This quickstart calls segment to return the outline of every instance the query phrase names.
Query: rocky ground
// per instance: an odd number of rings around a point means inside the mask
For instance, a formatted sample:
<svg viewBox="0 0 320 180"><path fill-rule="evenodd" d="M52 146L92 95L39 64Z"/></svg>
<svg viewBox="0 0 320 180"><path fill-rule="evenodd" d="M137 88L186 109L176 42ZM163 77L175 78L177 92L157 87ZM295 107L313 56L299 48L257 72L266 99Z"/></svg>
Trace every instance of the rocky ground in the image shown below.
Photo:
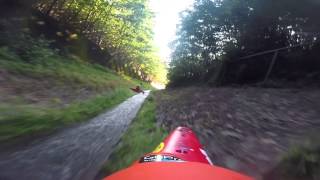
<svg viewBox="0 0 320 180"><path fill-rule="evenodd" d="M266 172L273 168L279 161L283 154L287 152L290 146L303 142L305 136L320 128L320 94L319 89L275 89L249 88L215 88L193 87L191 88L186 88L163 91L157 94L158 109L157 116L159 123L172 130L177 126L187 126L192 128L196 132L209 154L215 164L248 174L259 179Z"/></svg>

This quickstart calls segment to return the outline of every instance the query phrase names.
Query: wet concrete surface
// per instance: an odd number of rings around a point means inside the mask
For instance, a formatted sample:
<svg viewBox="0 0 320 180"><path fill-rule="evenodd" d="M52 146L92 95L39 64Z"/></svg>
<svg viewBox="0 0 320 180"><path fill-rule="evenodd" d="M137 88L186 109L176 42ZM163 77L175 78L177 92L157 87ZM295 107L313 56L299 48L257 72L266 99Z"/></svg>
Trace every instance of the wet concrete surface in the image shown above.
<svg viewBox="0 0 320 180"><path fill-rule="evenodd" d="M0 153L0 180L11 180L15 179L24 180L92 180L96 175L111 153L113 149L136 115L149 92L143 94L139 94L132 97L116 107L98 116L87 122L74 127L65 129L51 136L41 140L35 141L26 147L4 153Z"/></svg>

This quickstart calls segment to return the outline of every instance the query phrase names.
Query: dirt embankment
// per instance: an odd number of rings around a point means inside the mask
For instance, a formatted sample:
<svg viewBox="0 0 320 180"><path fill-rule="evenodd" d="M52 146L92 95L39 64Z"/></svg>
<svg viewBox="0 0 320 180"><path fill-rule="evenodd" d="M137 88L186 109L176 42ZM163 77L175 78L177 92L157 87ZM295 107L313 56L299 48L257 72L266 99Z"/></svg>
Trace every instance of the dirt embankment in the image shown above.
<svg viewBox="0 0 320 180"><path fill-rule="evenodd" d="M271 89L249 88L200 88L194 87L171 90L168 90L158 93L157 98L158 103L157 114L158 121L171 130L177 126L187 126L192 128L196 132L209 154L215 164L235 170L259 178L264 173L275 166L279 161L281 156L295 143L300 143L305 135L320 127L320 96L319 89Z"/></svg>

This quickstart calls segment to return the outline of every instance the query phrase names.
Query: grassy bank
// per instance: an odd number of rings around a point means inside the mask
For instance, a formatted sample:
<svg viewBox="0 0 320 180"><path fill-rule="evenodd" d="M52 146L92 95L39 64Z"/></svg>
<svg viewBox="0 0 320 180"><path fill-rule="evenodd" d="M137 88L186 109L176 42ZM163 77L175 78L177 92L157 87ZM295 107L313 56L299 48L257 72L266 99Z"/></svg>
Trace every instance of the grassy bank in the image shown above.
<svg viewBox="0 0 320 180"><path fill-rule="evenodd" d="M36 56L30 61L23 60L16 54L8 50L8 48L0 48L0 129L0 142L6 141L18 137L32 136L43 133L49 133L60 127L83 121L95 116L103 111L120 103L134 94L128 88L141 83L140 81L126 77L120 76L114 72L106 68L99 65L90 64L76 57L62 57L53 53L46 56ZM145 88L150 87L145 83L143 83Z"/></svg>
<svg viewBox="0 0 320 180"><path fill-rule="evenodd" d="M4 104L0 104L0 112L3 112L0 118L0 141L8 140L17 137L34 135L43 132L48 133L60 127L90 119L91 118L105 110L118 104L126 99L132 94L124 89L119 89L113 91L106 94L99 95L86 101L74 103L65 108L59 109L53 109L49 108L30 105Z"/></svg>
<svg viewBox="0 0 320 180"><path fill-rule="evenodd" d="M320 150L319 133L314 133L307 138L302 145L296 146L291 148L284 156L281 161L276 167L266 174L264 178L265 180L272 179L298 180L316 180L320 179Z"/></svg>
<svg viewBox="0 0 320 180"><path fill-rule="evenodd" d="M104 175L108 175L120 169L127 167L146 153L151 152L164 138L167 134L167 132L161 128L157 127L156 123L155 110L156 106L155 103L154 96L151 94L142 107L137 116L131 125L128 130L123 136L115 151L113 152L105 166L103 167L102 171Z"/></svg>
<svg viewBox="0 0 320 180"><path fill-rule="evenodd" d="M114 89L118 87L131 87L136 84L142 82L138 80L133 79L129 77L121 77L114 72L102 66L95 64L91 64L76 57L72 57L72 56L68 58L55 55L51 55L46 57L36 57L31 61L26 61L22 59L14 53L10 52L7 48L0 48L0 68L3 68L10 72L30 77L39 79L46 78L46 79L53 78L53 79L80 85L84 85L92 88L99 89ZM146 83L142 83L146 87L150 87Z"/></svg>

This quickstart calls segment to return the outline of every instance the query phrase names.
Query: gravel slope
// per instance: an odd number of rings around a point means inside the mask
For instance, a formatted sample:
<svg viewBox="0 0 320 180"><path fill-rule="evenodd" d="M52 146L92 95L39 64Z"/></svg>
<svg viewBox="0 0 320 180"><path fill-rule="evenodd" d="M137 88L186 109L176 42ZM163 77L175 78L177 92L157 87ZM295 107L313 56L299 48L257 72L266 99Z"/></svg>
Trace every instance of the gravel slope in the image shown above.
<svg viewBox="0 0 320 180"><path fill-rule="evenodd" d="M184 125L190 127L196 132L215 164L248 174L257 178L261 178L261 175L276 165L281 155L287 151L291 145L301 142L305 136L314 130L320 128L320 94L319 89L271 89L249 88L207 88L194 87L169 90L167 90L157 94L158 108L157 116L160 124L163 124L171 130L178 126Z"/></svg>

